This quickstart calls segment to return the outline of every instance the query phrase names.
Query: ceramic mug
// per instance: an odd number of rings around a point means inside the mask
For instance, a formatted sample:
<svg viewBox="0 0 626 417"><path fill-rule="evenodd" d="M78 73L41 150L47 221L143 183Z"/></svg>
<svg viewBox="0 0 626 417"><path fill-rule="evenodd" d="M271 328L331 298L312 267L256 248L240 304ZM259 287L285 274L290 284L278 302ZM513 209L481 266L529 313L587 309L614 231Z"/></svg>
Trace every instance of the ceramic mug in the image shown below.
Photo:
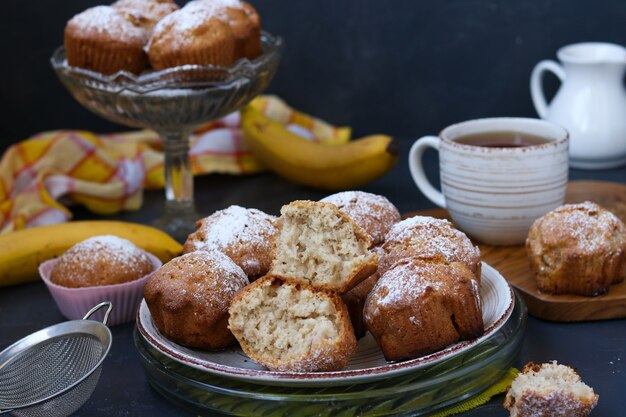
<svg viewBox="0 0 626 417"><path fill-rule="evenodd" d="M568 177L568 152L569 134L563 127L543 120L524 118L487 118L468 121L452 125L444 129L439 136L426 136L414 142L409 154L409 165L411 174L420 191L435 204L447 209L456 226L478 241L494 245L511 245L523 243L534 220L564 203ZM476 135L493 135L499 132L512 132L541 137L545 142L541 144L517 147L497 147L473 145L457 142L459 138ZM423 152L430 147L435 148L439 153L441 192L434 188L426 177L422 163Z"/></svg>

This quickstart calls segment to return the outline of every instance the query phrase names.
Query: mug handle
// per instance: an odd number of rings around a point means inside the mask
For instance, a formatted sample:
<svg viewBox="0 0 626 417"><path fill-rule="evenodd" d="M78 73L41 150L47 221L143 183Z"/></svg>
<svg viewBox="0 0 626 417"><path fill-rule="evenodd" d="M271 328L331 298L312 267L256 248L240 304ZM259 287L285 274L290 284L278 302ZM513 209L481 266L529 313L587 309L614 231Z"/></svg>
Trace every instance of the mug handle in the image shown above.
<svg viewBox="0 0 626 417"><path fill-rule="evenodd" d="M534 68L531 74L530 83L531 96L535 108L540 117L544 119L546 118L548 110L548 105L543 91L542 82L542 76L545 71L550 71L558 77L562 83L564 82L566 75L561 65L554 61L550 60L542 60Z"/></svg>
<svg viewBox="0 0 626 417"><path fill-rule="evenodd" d="M440 139L434 136L424 136L415 142L412 146L409 153L409 168L413 179L420 191L432 202L442 208L446 208L445 198L441 192L434 188L426 176L422 163L422 158L424 153L429 146L439 151Z"/></svg>

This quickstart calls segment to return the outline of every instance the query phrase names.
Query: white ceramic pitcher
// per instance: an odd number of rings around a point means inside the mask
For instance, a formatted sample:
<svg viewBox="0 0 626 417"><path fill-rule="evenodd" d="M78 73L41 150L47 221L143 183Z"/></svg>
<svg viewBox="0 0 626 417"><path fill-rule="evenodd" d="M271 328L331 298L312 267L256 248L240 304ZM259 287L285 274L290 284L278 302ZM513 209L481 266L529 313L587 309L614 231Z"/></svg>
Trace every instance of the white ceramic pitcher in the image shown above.
<svg viewBox="0 0 626 417"><path fill-rule="evenodd" d="M531 95L536 110L541 118L564 126L570 132L570 166L585 169L602 169L616 167L626 164L626 91L623 84L623 79L626 68L626 48L616 44L592 42L568 45L558 50L557 55L562 64L549 60L540 61L532 71L530 82ZM551 103L546 102L541 83L544 71L552 71L563 83Z"/></svg>

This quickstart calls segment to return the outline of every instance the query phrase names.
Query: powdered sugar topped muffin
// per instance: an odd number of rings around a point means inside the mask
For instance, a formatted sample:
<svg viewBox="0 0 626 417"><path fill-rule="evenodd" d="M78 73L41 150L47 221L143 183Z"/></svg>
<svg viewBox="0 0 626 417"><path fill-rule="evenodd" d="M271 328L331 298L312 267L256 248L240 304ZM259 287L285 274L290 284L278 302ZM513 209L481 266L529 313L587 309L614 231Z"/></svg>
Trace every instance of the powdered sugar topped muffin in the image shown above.
<svg viewBox="0 0 626 417"><path fill-rule="evenodd" d="M377 246L383 243L386 235L393 225L401 220L400 214L396 207L384 196L358 191L346 191L333 194L326 197L319 201L333 203L343 212L351 218L369 234L372 238L372 245Z"/></svg>
<svg viewBox="0 0 626 417"><path fill-rule="evenodd" d="M531 227L526 243L529 262L535 273L538 287L541 291L557 294L570 293L589 296L605 293L611 285L623 281L626 276L626 226L618 217L597 204L588 201L580 204L567 204L557 208L536 220Z"/></svg>
<svg viewBox="0 0 626 417"><path fill-rule="evenodd" d="M83 68L104 74L113 74L119 71L124 70L135 73L139 73L149 65L144 49L149 37L149 32L143 28L134 24L128 16L121 11L109 6L96 6L74 16L66 25L64 35L64 44L69 65Z"/></svg>
<svg viewBox="0 0 626 417"><path fill-rule="evenodd" d="M153 271L153 263L145 252L126 239L110 235L102 235L87 239L74 245L59 258L51 272L50 279L55 284L70 288L88 287L117 284L135 280L143 277Z"/></svg>
<svg viewBox="0 0 626 417"><path fill-rule="evenodd" d="M214 350L224 348L234 343L235 339L227 327L229 315L228 310L232 299L238 291L245 287L249 282L243 271L225 255L217 251L197 251L175 258L160 268L147 283L144 290L145 299L156 326L163 335L177 342L188 346Z"/></svg>
<svg viewBox="0 0 626 417"><path fill-rule="evenodd" d="M417 259L413 259L400 262L383 274L370 292L366 299L363 314L367 328L377 341L387 360L403 360L410 359L434 352L459 341L475 338L483 333L482 303L479 289L472 272L466 264L457 262L445 263L429 262Z"/></svg>
<svg viewBox="0 0 626 417"><path fill-rule="evenodd" d="M261 52L260 41L261 29L259 16L255 9L249 3L239 2L239 5L231 5L226 7L224 13L224 19L229 25L235 38L236 57L244 57L250 59L256 58ZM213 2L213 0L200 0L207 2Z"/></svg>
<svg viewBox="0 0 626 417"><path fill-rule="evenodd" d="M206 1L196 0L188 3L181 9L170 14L160 21L156 26L147 48L148 54L152 67L157 70L189 64L205 65L230 66L236 59L236 39L226 18L226 7L241 8L241 3L237 0L230 0Z"/></svg>
<svg viewBox="0 0 626 417"><path fill-rule="evenodd" d="M198 250L216 250L222 252L231 258L235 263L241 267L251 280L265 274L269 270L271 262L272 240L276 232L274 224L276 217L267 214L257 209L249 209L234 205L222 210L218 211L207 217L200 220L196 223L197 231L189 235L182 250L186 253Z"/></svg>
<svg viewBox="0 0 626 417"><path fill-rule="evenodd" d="M259 15L251 5L241 0L197 0L188 2L181 10L173 0L118 0L110 6L99 6L88 9L72 18L66 26L64 40L68 64L109 75L123 70L138 74L150 66L155 70L187 65L211 65L228 67L240 58L254 59L261 53L261 29ZM221 73L217 71L205 73L212 77L221 78Z"/></svg>
<svg viewBox="0 0 626 417"><path fill-rule="evenodd" d="M474 274L477 281L480 282L481 266L480 251L463 232L456 229L449 221L425 216L416 216L404 220L394 225L386 236L386 240L379 252L379 270L381 274L393 267L393 265L405 259L414 258L429 261L445 263L456 262L461 262L466 264Z"/></svg>

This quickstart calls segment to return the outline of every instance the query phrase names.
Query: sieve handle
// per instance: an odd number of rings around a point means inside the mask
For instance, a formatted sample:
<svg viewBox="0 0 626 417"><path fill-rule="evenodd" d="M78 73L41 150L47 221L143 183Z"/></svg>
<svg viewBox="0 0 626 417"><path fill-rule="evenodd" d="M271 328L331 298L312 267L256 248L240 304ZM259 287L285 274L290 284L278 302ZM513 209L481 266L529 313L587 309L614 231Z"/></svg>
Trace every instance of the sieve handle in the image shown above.
<svg viewBox="0 0 626 417"><path fill-rule="evenodd" d="M95 306L88 312L86 314L83 318L83 320L86 320L97 311L103 307L108 306L107 310L105 313L102 323L105 325L107 324L108 318L112 310L112 302L108 301L105 301L100 303Z"/></svg>

